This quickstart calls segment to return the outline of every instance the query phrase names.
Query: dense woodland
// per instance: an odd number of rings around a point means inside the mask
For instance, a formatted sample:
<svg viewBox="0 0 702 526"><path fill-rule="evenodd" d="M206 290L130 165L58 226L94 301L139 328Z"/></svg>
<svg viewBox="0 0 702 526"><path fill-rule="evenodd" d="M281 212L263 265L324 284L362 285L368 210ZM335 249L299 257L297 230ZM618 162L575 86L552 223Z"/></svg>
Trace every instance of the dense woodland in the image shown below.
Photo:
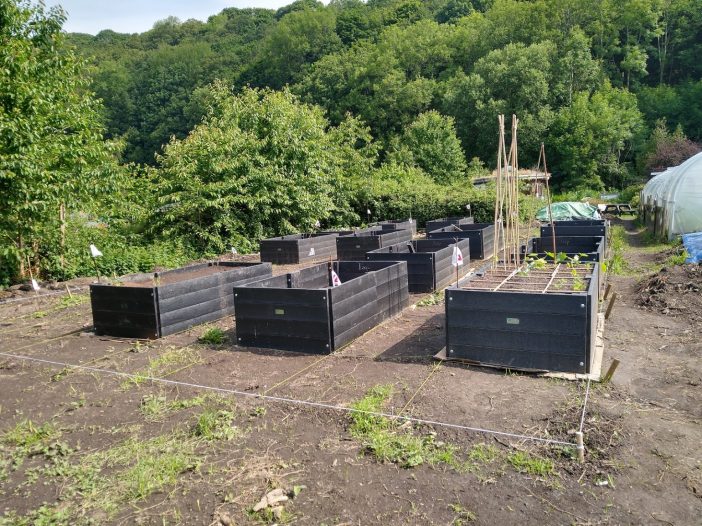
<svg viewBox="0 0 702 526"><path fill-rule="evenodd" d="M519 115L520 166L532 167L544 142L555 188L573 198L640 184L653 169L676 164L700 149L702 123L702 0L369 0L332 0L327 6L313 0L299 0L278 10L228 8L204 22L171 18L157 22L149 32L129 35L106 30L95 36L62 32L65 13L19 0L0 1L0 285L24 278L29 266L44 278L65 278L91 272L87 243L104 247L103 271L112 274L179 264L191 258L254 248L259 238L310 229L319 219L324 227L361 223L370 208L373 219L412 216L420 220L460 212L468 202L479 220L491 218L491 191L474 189L470 179L495 167L498 113Z"/></svg>

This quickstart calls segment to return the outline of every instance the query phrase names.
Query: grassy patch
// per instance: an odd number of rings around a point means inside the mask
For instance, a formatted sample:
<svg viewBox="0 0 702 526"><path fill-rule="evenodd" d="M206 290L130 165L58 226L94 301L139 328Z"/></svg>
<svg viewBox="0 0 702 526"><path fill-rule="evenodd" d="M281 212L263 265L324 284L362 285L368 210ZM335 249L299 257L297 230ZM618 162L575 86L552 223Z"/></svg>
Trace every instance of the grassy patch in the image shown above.
<svg viewBox="0 0 702 526"><path fill-rule="evenodd" d="M471 447L468 453L468 461L478 464L487 464L493 462L499 458L499 452L495 446L480 443Z"/></svg>
<svg viewBox="0 0 702 526"><path fill-rule="evenodd" d="M189 408L201 406L209 399L209 395L201 395L194 398L170 400L162 393L157 395L147 395L142 398L140 408L141 413L149 420L157 420L171 412Z"/></svg>
<svg viewBox="0 0 702 526"><path fill-rule="evenodd" d="M182 474L198 468L201 459L195 450L199 441L180 432L145 440L138 437L133 437L110 449L90 454L73 463L69 457L54 458L42 471L43 480L58 479L61 483L61 492L57 504L43 507L28 514L25 518L27 524L73 524L86 522L87 518L100 511L109 519L128 506L144 500L153 493L175 485ZM40 515L46 517L43 523L37 519Z"/></svg>
<svg viewBox="0 0 702 526"><path fill-rule="evenodd" d="M16 447L25 448L30 450L43 443L54 438L58 437L59 433L51 423L46 423L38 425L30 420L23 420L14 427L6 432L2 437L2 442L8 445Z"/></svg>
<svg viewBox="0 0 702 526"><path fill-rule="evenodd" d="M195 452L196 441L178 434L157 437L146 441L134 438L128 440L123 444L104 453L97 454L93 460L94 465L123 470L109 482L112 488L100 487L92 495L103 495L109 497L95 500L107 511L114 509L113 504L143 500L153 492L176 483L178 476L186 471L194 469L199 465L199 460Z"/></svg>
<svg viewBox="0 0 702 526"><path fill-rule="evenodd" d="M49 422L39 425L29 420L23 420L7 431L0 438L0 480L4 480L10 472L19 468L26 458L44 453L50 454L53 445L60 436L60 432Z"/></svg>
<svg viewBox="0 0 702 526"><path fill-rule="evenodd" d="M61 310L86 303L87 303L89 299L89 295L75 295L71 296L63 296L58 303L55 308L55 310Z"/></svg>
<svg viewBox="0 0 702 526"><path fill-rule="evenodd" d="M521 451L517 451L506 456L508 461L516 471L539 477L546 477L552 475L554 472L554 466L551 460L540 457Z"/></svg>
<svg viewBox="0 0 702 526"><path fill-rule="evenodd" d="M199 351L187 347L181 348L169 347L165 352L156 357L149 360L149 364L146 370L136 373L135 378L131 378L122 383L122 388L127 389L134 385L139 385L145 382L150 377L162 377L172 375L199 363L202 361Z"/></svg>
<svg viewBox="0 0 702 526"><path fill-rule="evenodd" d="M209 441L220 440L231 440L241 435L241 430L233 425L234 417L234 412L222 409L206 408L200 415L194 427L193 432L194 436L202 438Z"/></svg>
<svg viewBox="0 0 702 526"><path fill-rule="evenodd" d="M611 226L611 236L610 245L611 255L607 263L608 270L615 275L621 275L625 274L630 270L623 254L628 243L626 237L626 231L622 226L618 225Z"/></svg>
<svg viewBox="0 0 702 526"><path fill-rule="evenodd" d="M358 412L351 414L352 423L350 429L351 434L362 443L366 452L376 457L379 461L395 463L405 468L410 468L425 463L433 465L443 463L453 467L459 467L455 447L435 441L435 434L430 434L426 436L417 436L408 430L387 418ZM392 385L381 385L373 388L360 400L352 405L355 410L367 412L380 412L392 394Z"/></svg>
<svg viewBox="0 0 702 526"><path fill-rule="evenodd" d="M226 334L222 329L215 327L210 327L204 331L202 335L198 339L199 343L216 345L220 345L226 342L228 338Z"/></svg>
<svg viewBox="0 0 702 526"><path fill-rule="evenodd" d="M443 291L437 291L427 296L416 303L416 307L424 307L443 304L445 296Z"/></svg>
<svg viewBox="0 0 702 526"><path fill-rule="evenodd" d="M686 250L681 246L676 252L668 256L664 262L664 266L668 267L672 266L683 265L689 256Z"/></svg>

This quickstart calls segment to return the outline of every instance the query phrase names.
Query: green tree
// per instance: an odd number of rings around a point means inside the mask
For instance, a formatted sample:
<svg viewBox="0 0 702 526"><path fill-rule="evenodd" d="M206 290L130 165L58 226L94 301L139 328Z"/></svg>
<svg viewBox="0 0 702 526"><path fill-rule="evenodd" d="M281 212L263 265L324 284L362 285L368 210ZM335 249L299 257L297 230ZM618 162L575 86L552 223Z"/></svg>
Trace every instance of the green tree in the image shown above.
<svg viewBox="0 0 702 526"><path fill-rule="evenodd" d="M284 16L276 26L272 28L260 45L260 52L250 71L244 76L245 80L251 79L256 85L278 89L299 80L305 72L307 67L323 56L341 49L342 43L336 32L336 16L334 10L329 8L296 10Z"/></svg>
<svg viewBox="0 0 702 526"><path fill-rule="evenodd" d="M613 88L607 83L598 91L591 95L586 92L577 93L574 97L572 105L562 108L557 114L550 132L550 139L547 144L554 153L551 165L556 173L555 182L563 189L582 187L597 189L608 187L625 188L629 174L622 161L641 125L641 115L637 108L635 96L627 91Z"/></svg>
<svg viewBox="0 0 702 526"><path fill-rule="evenodd" d="M252 240L310 229L317 220L342 224L348 221L343 166L352 157L348 149L341 151L341 136L348 145L364 139L355 132L361 127L351 124L337 133L330 133L321 108L301 104L290 92L248 89L236 96L220 81L211 86L210 108L204 121L183 140L172 140L159 160L160 207L153 219L154 231L173 239L180 239L201 253L220 253L232 245L246 249L252 248Z"/></svg>
<svg viewBox="0 0 702 526"><path fill-rule="evenodd" d="M553 99L551 88L553 80L551 65L555 56L555 47L550 41L526 46L519 44L509 44L503 48L490 52L476 63L473 73L467 75L461 71L447 82L444 92L443 111L456 119L458 131L467 155L492 160L496 154L498 114L516 114L520 120L520 157L521 161L536 160L539 146L552 120L551 103Z"/></svg>
<svg viewBox="0 0 702 526"><path fill-rule="evenodd" d="M433 110L422 114L410 125L406 129L395 145L395 151L391 152L389 158L399 163L418 167L439 183L449 183L458 181L465 178L467 166L460 143L456 135L453 119L442 115Z"/></svg>
<svg viewBox="0 0 702 526"><path fill-rule="evenodd" d="M65 16L60 8L45 9L43 5L25 1L0 0L0 210L0 256L5 275L0 278L6 280L23 271L23 264L28 257L37 265L36 257L47 244L60 244L60 208L64 208L68 213L81 210L99 195L110 192L113 181L106 169L112 159L110 146L103 141L99 105L87 88L89 83L85 64L66 43L61 29Z"/></svg>
<svg viewBox="0 0 702 526"><path fill-rule="evenodd" d="M441 8L436 17L436 20L440 23L453 23L459 19L468 15L474 11L474 8L471 2L467 0L448 0L445 5Z"/></svg>

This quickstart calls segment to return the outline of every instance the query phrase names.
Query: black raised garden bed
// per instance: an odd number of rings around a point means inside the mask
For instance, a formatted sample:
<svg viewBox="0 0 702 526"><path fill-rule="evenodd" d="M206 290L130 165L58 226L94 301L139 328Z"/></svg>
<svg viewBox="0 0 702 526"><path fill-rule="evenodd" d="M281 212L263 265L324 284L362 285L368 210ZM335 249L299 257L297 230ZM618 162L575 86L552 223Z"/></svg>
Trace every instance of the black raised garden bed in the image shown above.
<svg viewBox="0 0 702 526"><path fill-rule="evenodd" d="M571 258L577 255L581 261L600 262L604 262L604 255L605 241L603 237L599 236L556 236L556 253L562 253ZM526 250L527 254L536 254L540 257L547 257L546 253L553 253L553 237L545 237L531 238L527 244Z"/></svg>
<svg viewBox="0 0 702 526"><path fill-rule="evenodd" d="M385 231L406 230L410 230L414 236L417 230L417 225L415 220L410 218L406 220L392 220L382 221L378 224L384 232Z"/></svg>
<svg viewBox="0 0 702 526"><path fill-rule="evenodd" d="M242 346L270 348L311 353L329 353L339 349L386 319L399 313L408 306L409 300L406 263L377 261L351 262L343 261L320 264L292 273L262 280L234 289L237 343ZM331 287L330 266L335 270L342 282L338 287Z"/></svg>
<svg viewBox="0 0 702 526"><path fill-rule="evenodd" d="M601 266L605 261L605 238L600 236L556 236L556 251L557 255L563 254L570 260L576 258L582 262L595 262ZM548 261L554 260L548 253L553 253L553 237L531 238L527 244L527 257L531 256L530 259L537 258L542 258ZM601 290L604 284L604 275L601 271L597 274L598 288Z"/></svg>
<svg viewBox="0 0 702 526"><path fill-rule="evenodd" d="M383 247L398 243L412 241L412 231L404 229L403 230L387 231L377 230L344 236L336 237L337 249L337 256L340 261L354 261L365 260L366 253Z"/></svg>
<svg viewBox="0 0 702 526"><path fill-rule="evenodd" d="M217 262L199 264L161 273L132 276L116 285L99 283L90 285L91 302L95 334L121 337L154 339L185 330L192 326L211 321L233 314L233 299L230 292L234 285L246 283L271 276L271 263L257 263Z"/></svg>
<svg viewBox="0 0 702 526"><path fill-rule="evenodd" d="M540 229L540 233L542 237L547 237L551 236L554 229L556 236L600 236L605 237L607 232L607 228L605 224L584 225L577 224L573 221L566 221L564 222L554 222L553 230L550 224L542 225Z"/></svg>
<svg viewBox="0 0 702 526"><path fill-rule="evenodd" d="M470 253L473 260L487 259L493 255L494 251L494 225L490 223L477 223L473 224L466 224L458 226L452 225L448 227L432 231L427 230L427 238L432 239L443 239L448 238L469 239L470 243Z"/></svg>
<svg viewBox="0 0 702 526"><path fill-rule="evenodd" d="M366 253L366 259L370 261L407 261L409 292L431 292L442 289L456 280L456 268L452 264L452 257L454 248L457 244L464 257L464 264L458 267L458 276L461 277L469 271L469 239L460 239L457 243L450 239L425 239L396 244Z"/></svg>
<svg viewBox="0 0 702 526"><path fill-rule="evenodd" d="M474 218L471 216L467 217L454 217L440 218L432 220L426 222L425 228L426 232L429 232L442 229L454 225L459 226L474 223Z"/></svg>
<svg viewBox="0 0 702 526"><path fill-rule="evenodd" d="M577 267L578 278L572 276L573 269L566 265L559 265L557 274L553 277L554 265L542 270L532 270L524 276L517 274L510 279L509 274L514 269L492 269L483 275L472 276L459 283L459 288L453 287L446 289L446 350L449 358L512 369L580 373L590 373L595 344L598 298L597 284L599 268L597 264L586 267Z"/></svg>
<svg viewBox="0 0 702 526"><path fill-rule="evenodd" d="M554 221L554 226L608 226L609 221L605 219L588 219L586 220L558 220ZM550 222L543 222L541 226L549 225L550 227Z"/></svg>
<svg viewBox="0 0 702 526"><path fill-rule="evenodd" d="M339 233L308 233L306 234L293 234L267 239L260 241L260 255L261 261L270 262L276 264L293 264L322 259L336 258L336 239Z"/></svg>

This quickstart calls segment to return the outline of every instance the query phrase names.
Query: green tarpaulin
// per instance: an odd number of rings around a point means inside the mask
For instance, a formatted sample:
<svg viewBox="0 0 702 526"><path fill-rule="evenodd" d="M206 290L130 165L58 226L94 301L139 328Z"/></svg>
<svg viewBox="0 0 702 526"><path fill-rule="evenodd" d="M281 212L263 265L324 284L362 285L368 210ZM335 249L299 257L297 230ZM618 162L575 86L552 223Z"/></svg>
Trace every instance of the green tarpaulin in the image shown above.
<svg viewBox="0 0 702 526"><path fill-rule="evenodd" d="M561 202L551 204L553 220L570 220L593 219L601 219L597 207L589 204L578 202ZM546 222L550 221L548 207L544 207L537 212L536 219L540 221Z"/></svg>

